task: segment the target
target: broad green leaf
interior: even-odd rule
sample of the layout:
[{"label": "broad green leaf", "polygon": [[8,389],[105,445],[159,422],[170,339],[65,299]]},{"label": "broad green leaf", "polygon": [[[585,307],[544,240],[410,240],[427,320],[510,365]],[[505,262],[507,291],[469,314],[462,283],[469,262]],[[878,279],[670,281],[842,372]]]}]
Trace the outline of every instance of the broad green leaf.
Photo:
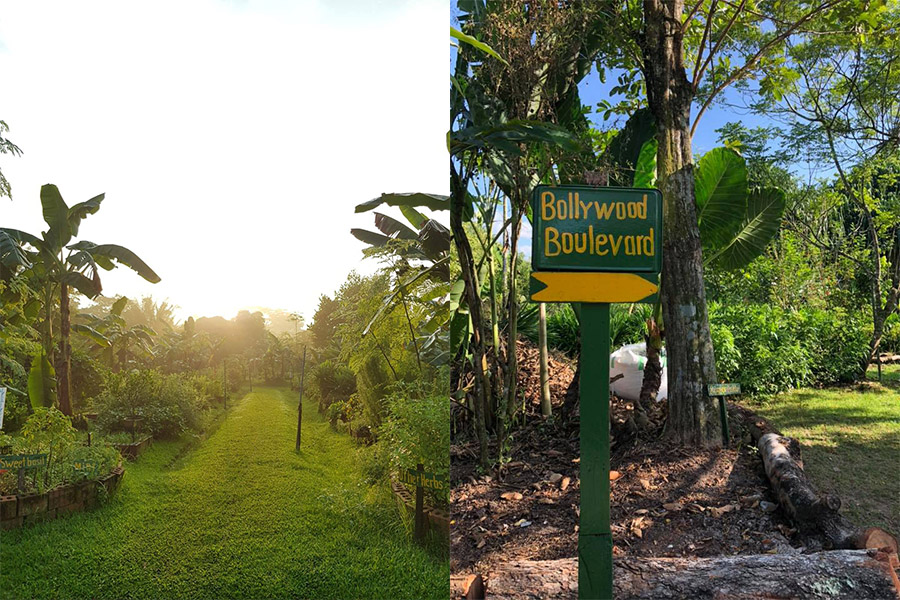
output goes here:
[{"label": "broad green leaf", "polygon": [[417,232],[413,230],[409,227],[395,219],[381,213],[375,212],[375,225],[381,232],[390,237],[396,239],[415,240],[417,237]]},{"label": "broad green leaf", "polygon": [[776,188],[765,188],[752,190],[748,199],[747,212],[737,234],[730,243],[710,257],[706,262],[727,270],[732,270],[745,267],[762,253],[777,233],[786,204],[784,191]]},{"label": "broad green leaf", "polygon": [[658,146],[658,142],[656,138],[652,138],[645,142],[641,148],[635,168],[633,188],[654,188],[656,181],[656,165]]},{"label": "broad green leaf", "polygon": [[13,240],[19,244],[27,243],[37,249],[41,249],[44,244],[42,239],[23,231],[15,229],[5,228],[0,228],[0,232],[4,232],[6,234]]},{"label": "broad green leaf", "polygon": [[744,216],[747,212],[747,196],[748,192],[747,171],[744,159],[732,150],[720,147],[712,150],[702,157],[695,170],[695,195],[698,211],[698,219],[701,241],[704,247],[716,249],[729,244],[739,228]]},{"label": "broad green leaf", "polygon": [[401,205],[399,208],[404,217],[409,221],[416,230],[420,230],[428,219],[413,207]]},{"label": "broad green leaf", "polygon": [[25,254],[17,240],[4,230],[0,230],[0,264],[10,269],[16,269],[20,267],[26,269],[30,268],[31,264]]},{"label": "broad green leaf", "polygon": [[52,381],[55,376],[53,368],[45,354],[42,352],[35,355],[33,358],[27,381],[28,389],[28,395],[33,408],[49,407],[53,405],[54,401],[52,390]]},{"label": "broad green leaf", "polygon": [[125,247],[113,244],[106,244],[104,245],[97,245],[87,250],[96,260],[99,256],[101,260],[104,258],[115,261],[130,268],[146,280],[152,283],[156,283],[160,281],[160,277],[133,252]]},{"label": "broad green leaf", "polygon": [[82,220],[89,214],[95,214],[99,209],[102,202],[106,194],[101,194],[83,202],[79,203],[73,206],[69,209],[68,218],[69,225],[72,236],[77,236],[79,227]]},{"label": "broad green leaf", "polygon": [[420,230],[417,238],[419,242],[419,246],[426,256],[431,260],[435,261],[439,260],[449,252],[451,234],[447,228],[435,220],[428,220]]},{"label": "broad green leaf", "polygon": [[71,240],[72,234],[69,222],[69,209],[56,186],[52,184],[46,184],[41,187],[40,195],[43,212],[43,218],[50,228],[45,237],[55,251],[61,249]]},{"label": "broad green leaf", "polygon": [[504,59],[494,50],[488,45],[450,26],[450,36],[488,54],[498,60],[503,64],[508,66],[510,64]]},{"label": "broad green leaf", "polygon": [[77,323],[71,325],[71,330],[92,341],[100,347],[109,347],[110,341],[101,333],[95,329],[87,325]]},{"label": "broad green leaf", "polygon": [[62,283],[74,288],[89,298],[94,298],[103,290],[98,277],[92,279],[79,272],[74,272],[70,271],[65,273],[61,279]]},{"label": "broad green leaf", "polygon": [[416,193],[384,193],[380,196],[369,201],[360,204],[355,207],[355,212],[359,213],[374,209],[383,204],[390,206],[402,206],[423,207],[433,210],[448,210],[450,206],[449,196],[440,195],[414,192]]},{"label": "broad green leaf", "polygon": [[610,142],[603,156],[604,162],[612,168],[609,178],[609,186],[627,186],[633,182],[634,176],[634,170],[644,144],[656,135],[655,119],[649,109],[644,108],[636,111],[629,118],[623,127]]},{"label": "broad green leaf", "polygon": [[122,312],[127,304],[128,302],[128,297],[123,296],[117,300],[113,304],[110,309],[110,313],[117,316],[121,316]]},{"label": "broad green leaf", "polygon": [[389,242],[391,238],[381,234],[358,228],[351,228],[350,233],[359,240],[374,247],[379,247],[383,246]]}]

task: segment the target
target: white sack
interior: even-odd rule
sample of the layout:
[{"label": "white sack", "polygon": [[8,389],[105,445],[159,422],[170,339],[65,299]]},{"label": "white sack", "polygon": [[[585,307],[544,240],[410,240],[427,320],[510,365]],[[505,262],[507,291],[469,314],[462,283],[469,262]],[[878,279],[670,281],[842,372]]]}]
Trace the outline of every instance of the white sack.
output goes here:
[{"label": "white sack", "polygon": [[[646,344],[642,342],[637,344],[625,345],[614,352],[610,357],[610,379],[622,373],[622,378],[611,384],[611,392],[621,398],[629,400],[639,400],[644,373],[644,367],[647,361],[646,354]],[[667,398],[667,375],[665,349],[662,349],[660,359],[662,368],[661,385],[656,397],[656,402]]]}]

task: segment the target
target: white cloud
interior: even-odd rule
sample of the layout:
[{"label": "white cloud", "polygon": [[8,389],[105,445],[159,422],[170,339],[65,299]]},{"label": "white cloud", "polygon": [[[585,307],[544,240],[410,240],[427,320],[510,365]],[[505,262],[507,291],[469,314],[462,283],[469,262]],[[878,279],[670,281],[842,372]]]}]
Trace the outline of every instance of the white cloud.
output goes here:
[{"label": "white cloud", "polygon": [[353,267],[368,273],[377,265],[360,265],[362,244],[348,234],[351,227],[372,228],[372,214],[353,215],[354,205],[386,191],[447,192],[447,158],[444,140],[448,117],[446,4],[440,1],[391,3],[380,18],[360,18],[360,3],[187,1],[146,3],[100,2],[0,2],[0,68],[4,90],[1,118],[10,125],[9,138],[25,151],[21,158],[2,157],[0,165],[13,186],[14,201],[0,200],[0,224],[36,232],[43,228],[38,198],[40,185],[55,182],[70,205],[104,191],[107,196],[101,211],[83,222],[80,238],[126,245],[147,261],[164,280],[152,286],[125,269],[107,273],[104,279],[106,292],[171,298],[187,314],[232,314],[243,306],[262,305],[302,311],[309,320],[321,293],[333,293]]}]

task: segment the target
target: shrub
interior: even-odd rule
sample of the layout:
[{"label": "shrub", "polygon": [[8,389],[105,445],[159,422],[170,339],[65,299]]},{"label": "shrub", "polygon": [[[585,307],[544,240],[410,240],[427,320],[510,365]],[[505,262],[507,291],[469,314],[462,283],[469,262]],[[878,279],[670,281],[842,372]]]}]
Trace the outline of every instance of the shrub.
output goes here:
[{"label": "shrub", "polygon": [[859,375],[859,366],[868,344],[868,334],[862,318],[840,309],[827,311],[815,309],[788,310],[766,304],[722,305],[710,303],[710,323],[716,354],[717,374],[720,380],[739,382],[745,392],[771,394],[806,385],[824,385],[855,380]]},{"label": "shrub", "polygon": [[[429,386],[417,383],[397,383],[386,400],[388,415],[379,432],[379,445],[383,445],[386,451],[384,458],[387,470],[395,472],[402,468],[415,468],[417,463],[423,463],[425,470],[448,477],[449,473],[449,438],[450,404],[439,386]],[[446,504],[449,499],[449,488],[442,493],[432,493],[434,501]],[[437,381],[447,380],[438,377]]]},{"label": "shrub", "polygon": [[309,380],[312,394],[318,399],[320,413],[324,413],[332,403],[346,399],[356,392],[356,378],[352,371],[345,365],[335,360],[326,360],[315,367],[310,374]]},{"label": "shrub", "polygon": [[200,430],[204,423],[201,395],[187,377],[179,375],[164,375],[152,370],[139,371],[135,370],[127,373],[114,374],[109,377],[106,390],[97,400],[98,419],[97,424],[103,431],[120,431],[130,427],[130,417],[135,416],[142,418],[136,427],[159,438],[172,438],[189,429]]}]

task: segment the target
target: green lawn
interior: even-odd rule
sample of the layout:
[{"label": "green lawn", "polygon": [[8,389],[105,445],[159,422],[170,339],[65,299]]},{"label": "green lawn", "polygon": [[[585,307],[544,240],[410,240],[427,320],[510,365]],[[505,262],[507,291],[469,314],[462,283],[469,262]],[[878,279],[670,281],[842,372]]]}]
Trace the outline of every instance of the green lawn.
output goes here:
[{"label": "green lawn", "polygon": [[[896,535],[900,533],[900,365],[883,366],[883,384],[869,382],[847,387],[821,390],[799,389],[752,405],[756,411],[773,422],[785,435],[798,439],[802,446],[805,470],[819,490],[838,494],[843,502],[842,512],[859,526],[879,526]],[[874,369],[869,372],[869,380],[878,378]]]},{"label": "green lawn", "polygon": [[129,463],[120,491],[109,504],[93,512],[0,534],[0,598],[448,598],[449,568],[446,558],[438,558],[412,544],[392,504],[370,501],[371,490],[361,483],[352,440],[329,429],[310,402],[304,406],[303,449],[295,454],[296,396],[281,389],[261,389],[248,394],[232,409],[219,429],[197,448],[170,465],[185,442],[157,442],[135,463]]}]

